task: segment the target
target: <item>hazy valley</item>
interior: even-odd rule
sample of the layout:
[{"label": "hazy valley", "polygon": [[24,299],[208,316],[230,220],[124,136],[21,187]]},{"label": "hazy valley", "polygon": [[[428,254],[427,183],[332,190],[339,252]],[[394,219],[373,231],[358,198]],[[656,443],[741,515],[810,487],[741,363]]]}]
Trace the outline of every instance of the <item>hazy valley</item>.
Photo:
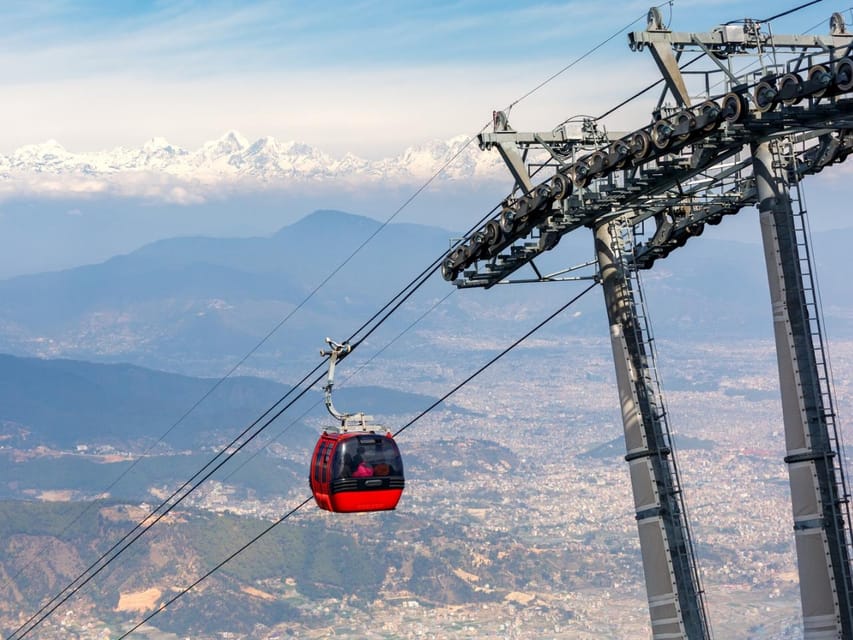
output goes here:
[{"label": "hazy valley", "polygon": [[[325,337],[345,338],[447,246],[448,231],[392,223],[313,296],[326,275],[378,228],[378,222],[337,212],[319,212],[269,237],[235,239],[183,238],[159,242],[100,264],[0,281],[2,331],[0,436],[2,529],[0,623],[7,634],[93,561],[315,365]],[[648,619],[608,341],[597,290],[401,434],[408,486],[396,513],[339,517],[308,506],[159,615],[137,635],[150,638],[303,637],[398,638],[647,637]],[[703,571],[711,618],[718,637],[798,638],[799,602],[766,287],[757,246],[702,238],[656,267],[645,279],[662,372]],[[42,638],[103,638],[136,622],[309,496],[306,479],[309,450],[326,418],[317,387],[40,627]],[[392,430],[402,427],[580,288],[578,284],[511,287],[450,293],[451,286],[435,277],[340,367],[338,406],[369,411]],[[842,417],[850,414],[853,344],[849,340],[851,306],[839,263],[850,233],[815,238]],[[296,314],[193,411],[182,417],[243,356],[294,309]],[[568,263],[586,260],[589,238],[567,239],[554,254]]]}]

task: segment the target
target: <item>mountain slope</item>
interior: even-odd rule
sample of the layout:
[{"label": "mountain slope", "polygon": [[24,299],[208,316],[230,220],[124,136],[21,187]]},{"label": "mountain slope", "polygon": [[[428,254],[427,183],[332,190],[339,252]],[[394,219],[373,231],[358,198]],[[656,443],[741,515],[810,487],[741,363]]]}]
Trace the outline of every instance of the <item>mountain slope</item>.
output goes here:
[{"label": "mountain slope", "polygon": [[[335,212],[318,212],[268,237],[225,239],[192,237],[158,241],[127,255],[115,257],[100,264],[0,281],[0,296],[4,301],[0,316],[0,351],[51,356],[121,358],[169,369],[208,350],[206,360],[245,355],[276,323],[302,305],[286,329],[288,343],[310,339],[322,346],[323,337],[351,331],[411,277],[443,252],[449,234],[441,229],[412,225],[381,225],[372,219]],[[369,244],[348,260],[346,267],[330,277],[337,266],[369,240]]]},{"label": "mountain slope", "polygon": [[[0,350],[16,354],[132,362],[187,373],[214,371],[248,353],[281,322],[281,329],[268,338],[256,364],[260,370],[279,370],[284,363],[312,357],[327,335],[339,340],[351,334],[446,250],[451,233],[438,228],[407,224],[382,224],[372,219],[336,211],[318,211],[270,236],[246,238],[185,237],[159,241],[96,265],[0,281]],[[770,336],[771,322],[761,245],[705,238],[695,239],[642,276],[656,335],[669,339],[726,338]],[[454,292],[453,286],[435,275],[388,320],[386,339],[417,322],[417,330],[445,343],[459,336],[488,342],[513,340],[566,299],[577,293],[577,285],[516,286]],[[836,336],[849,335],[850,299],[843,266],[844,247],[853,242],[853,229],[816,235],[814,241],[828,324]],[[597,290],[574,306],[572,312],[549,325],[549,332],[604,336],[606,321]],[[556,249],[536,263],[543,273],[588,260],[591,253],[591,239],[581,232],[565,238]],[[424,315],[439,300],[452,293],[436,310]],[[532,272],[526,267],[515,275],[528,278]]]}]

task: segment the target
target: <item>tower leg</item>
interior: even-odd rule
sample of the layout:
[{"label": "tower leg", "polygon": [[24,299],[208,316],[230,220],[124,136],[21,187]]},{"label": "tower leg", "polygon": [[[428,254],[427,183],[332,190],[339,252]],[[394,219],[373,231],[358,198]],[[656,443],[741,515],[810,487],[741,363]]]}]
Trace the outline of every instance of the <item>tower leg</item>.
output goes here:
[{"label": "tower leg", "polygon": [[644,339],[621,252],[617,226],[611,223],[601,223],[595,229],[595,246],[610,327],[612,346],[631,478],[653,637],[657,640],[680,638],[693,640],[708,638],[708,629],[686,520],[679,494],[674,462],[670,456],[669,437],[658,406],[650,368],[651,353]]},{"label": "tower leg", "polygon": [[842,495],[834,466],[837,452],[833,450],[833,437],[828,427],[829,409],[824,402],[802,271],[792,204],[782,167],[775,164],[770,142],[753,145],[753,166],[759,200],[758,208],[771,298],[780,387],[793,515],[805,639],[841,638],[853,640],[853,612],[851,608],[850,559],[848,554],[846,524],[841,505]]}]

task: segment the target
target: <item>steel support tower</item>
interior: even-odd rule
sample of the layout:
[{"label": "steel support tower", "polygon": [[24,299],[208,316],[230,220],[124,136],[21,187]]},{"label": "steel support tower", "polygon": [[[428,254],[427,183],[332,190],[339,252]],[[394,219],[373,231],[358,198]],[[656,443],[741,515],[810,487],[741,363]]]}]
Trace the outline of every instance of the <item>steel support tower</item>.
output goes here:
[{"label": "steel support tower", "polygon": [[787,182],[787,166],[774,140],[753,144],[753,170],[756,180],[760,221],[771,300],[787,454],[785,458],[789,474],[805,639],[853,638],[853,587],[851,583],[849,545],[845,532],[844,507],[847,498],[842,479],[836,468],[839,453],[822,343],[814,295],[808,247],[802,234],[805,229],[798,223]]},{"label": "steel support tower", "polygon": [[653,354],[641,321],[629,271],[631,267],[624,251],[625,234],[620,233],[621,225],[616,221],[603,221],[594,228],[595,248],[608,319],[627,453],[625,458],[629,465],[653,638],[657,640],[681,638],[702,640],[709,637],[706,617],[696,564],[668,432],[654,374]]},{"label": "steel support tower", "polygon": [[[650,50],[666,87],[652,113],[652,122],[630,132],[607,132],[601,118],[572,118],[545,132],[515,132],[504,113],[496,112],[493,131],[479,134],[481,149],[497,149],[514,179],[514,187],[496,214],[450,249],[442,265],[442,275],[460,288],[565,280],[574,267],[543,275],[533,260],[556,247],[565,234],[585,227],[595,232],[596,257],[578,268],[597,266],[607,307],[654,638],[701,638],[708,630],[686,516],[662,407],[655,403],[650,344],[631,287],[632,270],[648,269],[704,230],[747,207],[758,205],[772,302],[790,484],[805,638],[853,640],[853,595],[850,509],[812,268],[800,181],[853,154],[853,37],[840,13],[831,15],[828,35],[780,35],[751,19],[727,23],[706,33],[672,32],[664,25],[658,10],[651,9],[646,30],[628,34],[631,50]],[[617,236],[631,228],[634,242],[630,255],[620,254]],[[529,265],[536,277],[524,279],[512,275]],[[686,51],[697,55],[683,63]]]}]

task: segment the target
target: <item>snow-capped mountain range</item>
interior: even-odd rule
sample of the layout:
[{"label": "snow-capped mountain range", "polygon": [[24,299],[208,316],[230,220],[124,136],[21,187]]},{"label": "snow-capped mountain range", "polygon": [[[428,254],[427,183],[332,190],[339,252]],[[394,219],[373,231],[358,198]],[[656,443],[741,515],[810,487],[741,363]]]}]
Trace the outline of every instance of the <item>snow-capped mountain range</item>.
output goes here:
[{"label": "snow-capped mountain range", "polygon": [[7,156],[0,154],[0,196],[41,195],[105,194],[148,197],[187,202],[200,201],[215,192],[250,189],[283,189],[333,182],[355,186],[367,183],[416,184],[427,180],[452,159],[440,179],[459,180],[506,178],[507,174],[496,152],[483,152],[465,135],[442,141],[434,141],[408,148],[399,156],[370,162],[349,153],[338,159],[302,142],[282,142],[272,137],[263,137],[251,143],[236,131],[230,131],[220,138],[206,143],[194,151],[175,146],[162,138],[153,138],[139,148],[119,147],[108,151],[75,153],[67,150],[56,141],[24,146]]}]

